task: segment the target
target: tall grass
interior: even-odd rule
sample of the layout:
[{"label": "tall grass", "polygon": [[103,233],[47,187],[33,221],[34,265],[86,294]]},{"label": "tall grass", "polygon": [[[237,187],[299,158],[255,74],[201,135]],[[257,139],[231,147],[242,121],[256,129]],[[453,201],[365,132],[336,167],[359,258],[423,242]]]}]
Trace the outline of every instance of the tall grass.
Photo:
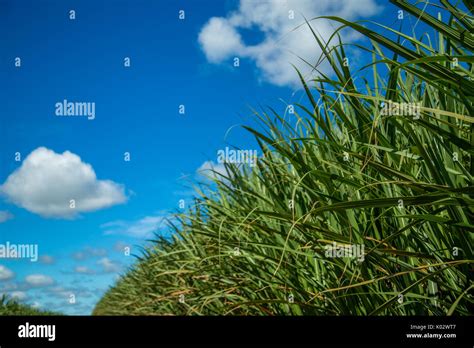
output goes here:
[{"label": "tall grass", "polygon": [[[403,10],[416,16],[436,33],[435,39],[416,31],[411,37],[386,26],[371,31],[362,22],[354,23],[335,17],[325,17],[370,38],[371,46],[357,48],[372,54],[374,60],[361,71],[354,71],[345,62],[347,46],[340,42],[338,30],[327,44],[314,32],[315,45],[319,45],[334,71],[329,76],[320,71],[317,79],[302,81],[308,101],[297,106],[292,121],[272,108],[254,113],[262,125],[261,129],[246,128],[257,138],[262,156],[253,170],[226,163],[228,175],[216,181],[217,188],[202,188],[191,209],[177,218],[172,239],[159,238],[151,249],[147,249],[130,271],[117,282],[96,306],[94,314],[156,315],[452,315],[467,315],[472,307],[473,219],[474,128],[473,11],[472,1],[464,1],[455,6],[446,0],[440,0],[436,9],[441,14],[436,18],[405,0],[390,0]],[[383,115],[380,103],[389,101],[400,103],[420,103],[420,118],[407,115]],[[365,246],[363,263],[348,257],[328,257],[327,246],[349,246],[355,244]],[[367,76],[368,71],[373,78],[357,82],[355,76]],[[307,24],[311,28],[319,19],[311,19]]]}]

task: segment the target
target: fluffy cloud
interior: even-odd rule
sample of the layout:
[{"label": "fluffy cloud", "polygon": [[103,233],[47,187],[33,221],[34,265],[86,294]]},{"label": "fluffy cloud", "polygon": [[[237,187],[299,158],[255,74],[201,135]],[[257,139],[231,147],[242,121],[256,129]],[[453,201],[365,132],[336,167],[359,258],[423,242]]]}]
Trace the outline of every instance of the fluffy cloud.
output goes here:
[{"label": "fluffy cloud", "polygon": [[22,291],[13,291],[15,292],[11,292],[9,295],[11,298],[19,301],[23,301],[24,300],[28,297],[26,293]]},{"label": "fluffy cloud", "polygon": [[13,216],[10,212],[6,211],[0,211],[0,223],[2,223],[13,218]]},{"label": "fluffy cloud", "polygon": [[0,281],[3,281],[11,279],[14,277],[14,273],[9,269],[2,265],[0,265]]},{"label": "fluffy cloud", "polygon": [[[219,63],[234,56],[251,59],[262,74],[263,79],[277,85],[299,86],[299,80],[291,64],[296,65],[305,76],[311,74],[311,68],[300,60],[298,56],[314,64],[320,56],[321,52],[309,28],[304,23],[303,15],[309,20],[315,17],[323,15],[336,15],[351,20],[361,17],[369,17],[378,13],[380,9],[375,0],[266,0],[259,1],[250,0],[240,0],[239,8],[225,17],[213,17],[204,25],[199,34],[198,40],[209,62]],[[335,24],[325,20],[311,21],[312,27],[324,40],[328,40],[335,28]],[[264,36],[262,41],[255,45],[245,44],[241,34],[243,29],[257,31]],[[327,62],[318,67],[324,71],[328,70]],[[347,41],[353,39],[354,35],[342,37]]]},{"label": "fluffy cloud", "polygon": [[34,274],[26,276],[25,281],[29,286],[34,287],[41,287],[48,286],[54,284],[54,280],[50,277],[45,275],[39,274]]},{"label": "fluffy cloud", "polygon": [[94,257],[98,257],[107,255],[107,250],[102,248],[97,248],[87,247],[82,250],[74,253],[72,255],[75,260],[81,261],[90,258]]},{"label": "fluffy cloud", "polygon": [[197,170],[197,174],[198,174],[207,178],[212,179],[223,180],[224,178],[229,176],[226,169],[224,164],[217,164],[212,161],[205,161]]},{"label": "fluffy cloud", "polygon": [[[88,212],[101,209],[125,202],[127,199],[122,186],[109,180],[98,180],[91,165],[83,162],[80,157],[68,151],[60,154],[41,146],[28,155],[23,162],[20,168],[14,171],[0,188],[0,192],[15,204],[44,217],[71,218],[82,212]],[[75,208],[71,208],[70,203],[71,199],[75,201]]]},{"label": "fluffy cloud", "polygon": [[33,302],[29,305],[33,308],[37,309],[42,307],[42,304],[40,302],[36,301]]},{"label": "fluffy cloud", "polygon": [[228,20],[222,18],[212,17],[202,30],[199,36],[199,41],[205,53],[207,58],[210,62],[217,63],[227,58],[235,52],[244,50],[245,48],[242,42],[240,35],[234,26],[230,24]]},{"label": "fluffy cloud", "polygon": [[47,255],[43,255],[39,257],[39,261],[42,263],[46,265],[50,265],[55,263],[55,258],[53,256]]},{"label": "fluffy cloud", "polygon": [[106,223],[101,225],[101,228],[104,229],[104,234],[109,235],[113,234],[116,235],[125,235],[137,238],[147,238],[152,237],[154,233],[159,232],[159,230],[166,226],[166,221],[167,215],[163,214],[164,215],[148,216],[135,221],[127,221],[119,220]]},{"label": "fluffy cloud", "polygon": [[75,273],[86,274],[95,274],[95,272],[87,267],[85,266],[76,266],[74,270]]},{"label": "fluffy cloud", "polygon": [[121,270],[121,266],[107,258],[106,257],[101,259],[97,262],[101,267],[102,265],[103,272],[108,273],[115,273],[120,271]]},{"label": "fluffy cloud", "polygon": [[56,286],[52,287],[46,288],[44,292],[50,294],[54,294],[59,295],[62,297],[66,297],[70,295],[72,293],[69,291],[61,286]]},{"label": "fluffy cloud", "polygon": [[73,295],[78,295],[80,291],[77,288],[73,289],[67,289],[61,286],[57,286],[53,287],[50,287],[46,289],[45,289],[44,293],[53,295],[53,298],[57,298],[57,297],[66,299],[70,297],[70,295],[75,294]]},{"label": "fluffy cloud", "polygon": [[118,252],[123,253],[127,247],[129,251],[130,250],[132,249],[132,245],[129,244],[121,241],[117,241],[114,245],[114,250]]}]

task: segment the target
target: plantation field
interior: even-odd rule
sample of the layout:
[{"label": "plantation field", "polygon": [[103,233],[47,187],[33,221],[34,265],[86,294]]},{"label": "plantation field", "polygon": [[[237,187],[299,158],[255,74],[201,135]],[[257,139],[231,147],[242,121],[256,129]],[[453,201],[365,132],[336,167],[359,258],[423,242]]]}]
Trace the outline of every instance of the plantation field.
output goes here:
[{"label": "plantation field", "polygon": [[368,45],[350,47],[373,57],[362,70],[352,70],[346,59],[349,47],[340,41],[337,30],[327,43],[313,29],[322,18],[308,19],[307,26],[313,30],[314,42],[324,53],[319,62],[309,62],[318,73],[318,63],[328,61],[334,73],[313,79],[300,78],[307,99],[294,107],[294,114],[270,107],[253,111],[261,126],[257,128],[244,127],[257,139],[259,158],[253,167],[226,163],[226,176],[216,171],[212,184],[201,183],[197,188],[194,205],[187,211],[177,215],[171,226],[174,235],[171,239],[159,238],[140,257],[135,264],[106,294],[95,308],[95,315],[470,315],[473,307],[474,157],[474,34],[473,2],[465,0],[454,6],[444,0],[436,1],[435,11],[425,11],[407,0],[390,0],[401,9],[417,17],[423,24],[410,35],[392,28],[379,26],[375,32],[366,25],[334,17],[328,19],[365,37]]}]

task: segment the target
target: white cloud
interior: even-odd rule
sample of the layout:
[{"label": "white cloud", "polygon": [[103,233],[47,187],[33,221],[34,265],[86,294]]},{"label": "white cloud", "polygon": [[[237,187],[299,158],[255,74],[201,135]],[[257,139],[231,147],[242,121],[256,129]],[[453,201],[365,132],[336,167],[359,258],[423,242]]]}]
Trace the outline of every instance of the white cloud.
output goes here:
[{"label": "white cloud", "polygon": [[107,273],[115,273],[120,271],[121,267],[116,263],[110,260],[110,259],[106,257],[104,258],[103,258],[97,262],[100,266],[102,266],[104,272]]},{"label": "white cloud", "polygon": [[27,298],[27,294],[25,292],[21,291],[15,291],[13,292],[12,292],[8,295],[13,299],[15,299],[21,301],[25,300]]},{"label": "white cloud", "polygon": [[[243,50],[245,48],[242,43],[240,35],[234,26],[229,23],[226,19],[222,18],[212,17],[202,30],[199,36],[199,42],[202,46],[208,60],[211,62],[217,63],[227,58],[235,52]],[[215,34],[219,32],[219,36]]]},{"label": "white cloud", "polygon": [[85,266],[76,266],[74,270],[75,273],[86,274],[94,274],[95,272],[87,267]]},{"label": "white cloud", "polygon": [[13,218],[13,216],[10,212],[6,211],[0,211],[0,223],[2,223]]},{"label": "white cloud", "polygon": [[69,296],[72,292],[73,291],[69,291],[65,288],[61,286],[54,286],[56,287],[51,287],[46,290],[46,293],[50,293],[53,294],[58,295],[61,297],[69,297]]},{"label": "white cloud", "polygon": [[0,265],[0,281],[3,281],[8,280],[14,277],[14,273],[9,269],[6,267],[2,265]]},{"label": "white cloud", "polygon": [[205,161],[197,170],[197,174],[208,178],[211,179],[223,180],[224,178],[229,176],[229,175],[224,164],[217,164],[212,161]]},{"label": "white cloud", "polygon": [[41,287],[48,286],[54,284],[54,280],[50,277],[45,275],[39,274],[34,274],[26,276],[25,280],[28,285],[34,287]]},{"label": "white cloud", "polygon": [[101,225],[104,230],[104,234],[109,235],[113,234],[118,235],[124,235],[131,236],[137,238],[148,238],[153,236],[153,234],[166,226],[166,221],[167,215],[163,214],[164,215],[148,216],[135,221],[127,221],[119,220],[106,223]]},{"label": "white cloud", "polygon": [[129,243],[127,243],[121,241],[117,241],[114,245],[114,250],[118,252],[123,253],[127,247],[129,251],[130,249],[131,251],[132,247]]},{"label": "white cloud", "polygon": [[87,247],[82,250],[74,253],[72,255],[75,260],[84,260],[88,258],[104,256],[107,255],[107,250],[103,248],[97,248]]},{"label": "white cloud", "polygon": [[37,308],[35,309],[40,308],[42,307],[42,304],[37,301],[32,302],[30,305],[32,308]]},{"label": "white cloud", "polygon": [[[0,192],[15,204],[29,211],[40,215],[44,217],[71,218],[76,216],[80,213],[94,211],[122,203],[127,200],[123,186],[108,180],[98,180],[91,165],[83,162],[80,157],[68,151],[60,154],[41,146],[28,155],[23,162],[20,168],[14,171],[0,188]],[[75,208],[70,207],[70,200],[75,200]]]},{"label": "white cloud", "polygon": [[[55,299],[59,298],[62,299],[70,299],[71,295],[75,295],[74,296],[83,298],[85,293],[84,292],[84,291],[79,288],[75,287],[70,287],[66,288],[62,286],[53,286],[55,287],[50,287],[44,290],[44,293],[47,294],[52,295],[52,298]],[[72,303],[67,303],[70,304]]]},{"label": "white cloud", "polygon": [[0,289],[0,291],[4,291],[11,292],[17,290],[27,290],[27,288],[23,287],[24,288],[20,289],[21,286],[22,285],[16,282],[7,282],[3,284],[3,285]]},{"label": "white cloud", "polygon": [[[315,17],[323,15],[335,15],[350,20],[362,17],[369,17],[378,13],[380,9],[375,0],[265,0],[258,1],[251,0],[241,0],[238,9],[230,13],[225,17],[213,17],[204,25],[199,34],[198,40],[208,60],[213,63],[219,63],[235,56],[252,60],[260,71],[264,80],[280,86],[300,86],[299,78],[290,63],[297,66],[305,76],[312,70],[296,56],[299,56],[314,64],[321,55],[321,51],[306,23],[294,31],[299,25],[304,23],[303,15],[309,20]],[[327,41],[337,25],[326,20],[311,21],[312,28]],[[264,35],[262,41],[255,45],[245,44],[240,33],[244,28],[257,31]],[[342,36],[346,41],[354,38],[354,34]],[[328,72],[328,64],[319,67],[324,71]],[[290,18],[294,12],[294,19]]]},{"label": "white cloud", "polygon": [[44,264],[49,265],[56,263],[55,262],[55,258],[53,256],[47,255],[43,255],[39,257],[39,261]]}]

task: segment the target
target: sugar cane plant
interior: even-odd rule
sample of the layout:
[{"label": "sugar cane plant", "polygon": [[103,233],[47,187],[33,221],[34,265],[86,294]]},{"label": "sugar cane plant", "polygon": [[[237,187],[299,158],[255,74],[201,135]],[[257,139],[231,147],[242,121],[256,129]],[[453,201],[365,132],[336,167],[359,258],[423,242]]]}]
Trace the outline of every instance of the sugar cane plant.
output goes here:
[{"label": "sugar cane plant", "polygon": [[[260,155],[255,169],[226,163],[227,175],[216,172],[214,185],[201,185],[193,206],[185,213],[177,214],[171,238],[158,238],[96,306],[95,314],[132,315],[469,315],[473,305],[474,159],[474,58],[474,3],[470,0],[415,4],[406,0],[390,0],[402,10],[413,15],[423,24],[410,35],[381,25],[352,22],[336,17],[308,18],[306,25],[314,32],[314,43],[322,49],[324,55],[316,62],[310,62],[317,78],[305,79],[300,75],[307,101],[294,106],[294,115],[284,115],[284,111],[271,108],[254,111],[262,126],[257,129],[245,127],[258,140]],[[370,63],[355,72],[346,62],[348,46],[341,42],[340,31],[344,29],[356,31],[367,38],[370,45],[352,47],[372,56]],[[331,20],[341,26],[326,42],[313,29],[318,20]],[[332,66],[331,75],[318,70],[323,59]],[[357,259],[341,251],[359,250]]]}]

